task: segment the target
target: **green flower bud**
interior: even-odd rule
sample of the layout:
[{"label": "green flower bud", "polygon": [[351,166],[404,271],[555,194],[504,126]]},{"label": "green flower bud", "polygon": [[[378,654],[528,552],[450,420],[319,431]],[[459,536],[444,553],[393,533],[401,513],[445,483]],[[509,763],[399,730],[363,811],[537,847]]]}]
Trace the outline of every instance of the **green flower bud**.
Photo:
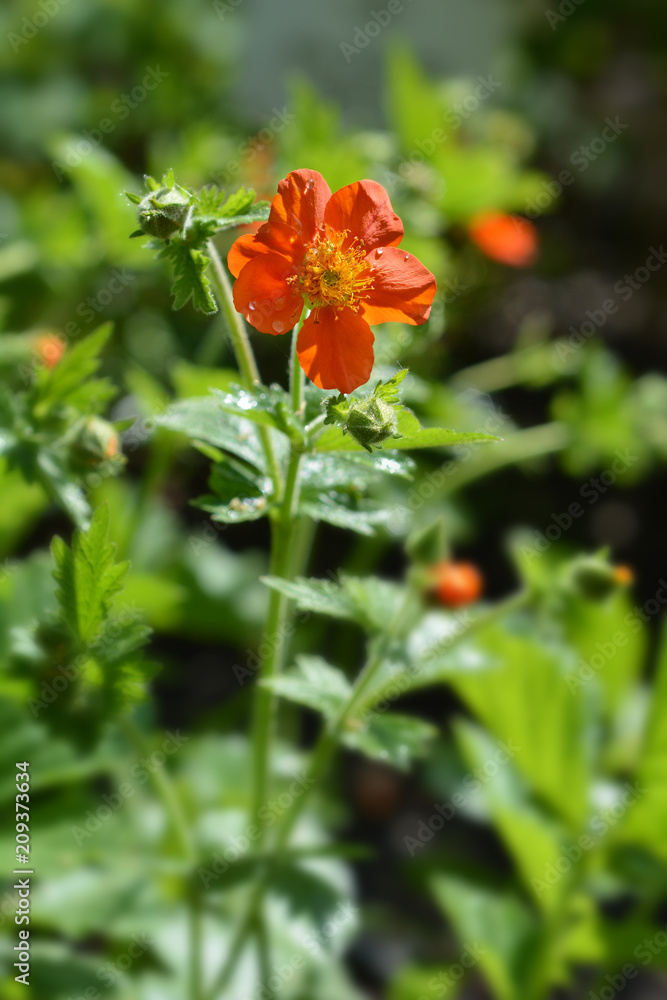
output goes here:
[{"label": "green flower bud", "polygon": [[87,465],[95,465],[105,461],[111,461],[121,459],[119,435],[111,423],[99,417],[93,417],[86,420],[73,441],[73,456],[81,462]]},{"label": "green flower bud", "polygon": [[178,187],[170,188],[163,187],[146,195],[139,205],[139,223],[143,232],[151,236],[166,240],[183,229],[188,221],[192,209],[190,196],[185,190]]},{"label": "green flower bud", "polygon": [[575,588],[582,596],[591,600],[602,600],[612,593],[619,585],[615,568],[604,560],[596,557],[583,557],[577,560],[572,568],[572,582]]},{"label": "green flower bud", "polygon": [[351,406],[343,429],[370,453],[373,446],[378,446],[389,438],[397,438],[402,437],[398,431],[397,414],[394,406],[375,396],[372,396]]}]

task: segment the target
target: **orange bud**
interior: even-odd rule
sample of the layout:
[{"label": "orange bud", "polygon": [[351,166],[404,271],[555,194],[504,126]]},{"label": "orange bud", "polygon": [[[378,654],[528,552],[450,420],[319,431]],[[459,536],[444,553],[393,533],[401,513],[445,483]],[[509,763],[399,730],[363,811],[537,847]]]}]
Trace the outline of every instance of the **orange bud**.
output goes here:
[{"label": "orange bud", "polygon": [[105,458],[110,459],[117,455],[119,448],[119,442],[118,435],[114,433],[114,435],[110,437],[105,450]]},{"label": "orange bud", "polygon": [[38,338],[35,345],[35,351],[37,355],[47,368],[53,369],[59,361],[63,354],[66,348],[66,344],[61,338],[54,334],[45,334]]},{"label": "orange bud", "polygon": [[489,211],[475,215],[468,224],[468,232],[471,239],[488,257],[510,266],[521,268],[528,267],[534,263],[538,252],[538,235],[536,227],[526,219],[500,212]]},{"label": "orange bud", "polygon": [[484,582],[481,573],[474,564],[466,562],[456,562],[445,560],[432,567],[431,574],[434,590],[440,602],[448,607],[457,608],[477,601],[482,594]]},{"label": "orange bud", "polygon": [[634,582],[635,576],[633,570],[629,567],[625,565],[618,565],[613,568],[612,575],[614,582],[620,586],[626,586],[631,584]]}]

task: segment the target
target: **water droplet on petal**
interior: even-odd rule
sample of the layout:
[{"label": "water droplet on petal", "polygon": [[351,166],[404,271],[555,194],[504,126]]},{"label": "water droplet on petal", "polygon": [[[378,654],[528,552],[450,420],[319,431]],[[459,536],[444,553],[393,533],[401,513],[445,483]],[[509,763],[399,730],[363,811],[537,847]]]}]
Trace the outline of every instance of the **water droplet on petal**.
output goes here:
[{"label": "water droplet on petal", "polygon": [[283,308],[285,304],[285,300],[282,296],[274,300],[273,304],[275,309],[278,310]]},{"label": "water droplet on petal", "polygon": [[379,258],[383,253],[383,248],[377,248],[375,252],[377,257]]},{"label": "water droplet on petal", "polygon": [[272,323],[273,330],[277,333],[283,333],[285,330],[285,324],[277,320]]},{"label": "water droplet on petal", "polygon": [[410,260],[410,256],[409,254],[405,254],[404,259],[406,262]]},{"label": "water droplet on petal", "polygon": [[258,306],[256,301],[250,301],[249,305],[249,309],[252,311],[256,310]]},{"label": "water droplet on petal", "polygon": [[314,186],[314,183],[312,179],[310,179],[305,182],[305,190],[308,191],[313,190]]}]

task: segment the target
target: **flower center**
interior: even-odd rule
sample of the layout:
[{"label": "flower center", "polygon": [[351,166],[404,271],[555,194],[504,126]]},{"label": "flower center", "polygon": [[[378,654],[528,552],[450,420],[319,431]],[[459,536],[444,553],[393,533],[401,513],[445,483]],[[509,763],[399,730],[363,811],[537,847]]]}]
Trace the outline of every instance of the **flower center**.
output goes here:
[{"label": "flower center", "polygon": [[346,307],[358,311],[361,301],[366,297],[373,283],[362,242],[355,238],[347,249],[342,248],[349,235],[347,231],[340,232],[327,231],[318,235],[313,243],[307,248],[300,272],[291,280],[300,282],[300,290],[313,309],[328,307],[339,309]]}]

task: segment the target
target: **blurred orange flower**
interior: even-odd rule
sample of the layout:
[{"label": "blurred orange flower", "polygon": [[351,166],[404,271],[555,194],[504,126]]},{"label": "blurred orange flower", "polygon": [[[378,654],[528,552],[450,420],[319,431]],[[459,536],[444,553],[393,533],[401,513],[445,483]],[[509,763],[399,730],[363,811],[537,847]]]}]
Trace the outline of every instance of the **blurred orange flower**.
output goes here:
[{"label": "blurred orange flower", "polygon": [[430,572],[432,583],[432,587],[441,603],[448,607],[455,608],[475,602],[481,596],[483,589],[483,578],[480,572],[474,564],[467,562],[457,562],[445,560],[432,567]]},{"label": "blurred orange flower", "polygon": [[536,227],[526,219],[500,212],[484,212],[474,216],[468,224],[468,232],[471,239],[487,256],[502,263],[519,268],[528,267],[534,263],[538,253],[538,233]]},{"label": "blurred orange flower", "polygon": [[635,577],[632,568],[626,565],[618,565],[614,567],[612,574],[614,582],[620,586],[627,586],[634,582]]},{"label": "blurred orange flower", "polygon": [[66,348],[66,344],[61,338],[54,334],[46,334],[39,337],[35,344],[35,352],[39,358],[47,368],[52,369],[58,363]]},{"label": "blurred orange flower", "polygon": [[418,325],[427,321],[436,289],[435,277],[414,256],[398,248],[404,231],[383,186],[369,179],[348,185],[332,195],[324,178],[314,170],[296,170],[280,182],[268,220],[255,235],[245,235],[236,240],[229,253],[228,264],[235,277],[234,300],[236,308],[260,333],[284,334],[298,322],[305,304],[311,311],[299,333],[296,353],[307,376],[319,387],[349,393],[369,380],[374,358],[371,325],[392,321]]}]

